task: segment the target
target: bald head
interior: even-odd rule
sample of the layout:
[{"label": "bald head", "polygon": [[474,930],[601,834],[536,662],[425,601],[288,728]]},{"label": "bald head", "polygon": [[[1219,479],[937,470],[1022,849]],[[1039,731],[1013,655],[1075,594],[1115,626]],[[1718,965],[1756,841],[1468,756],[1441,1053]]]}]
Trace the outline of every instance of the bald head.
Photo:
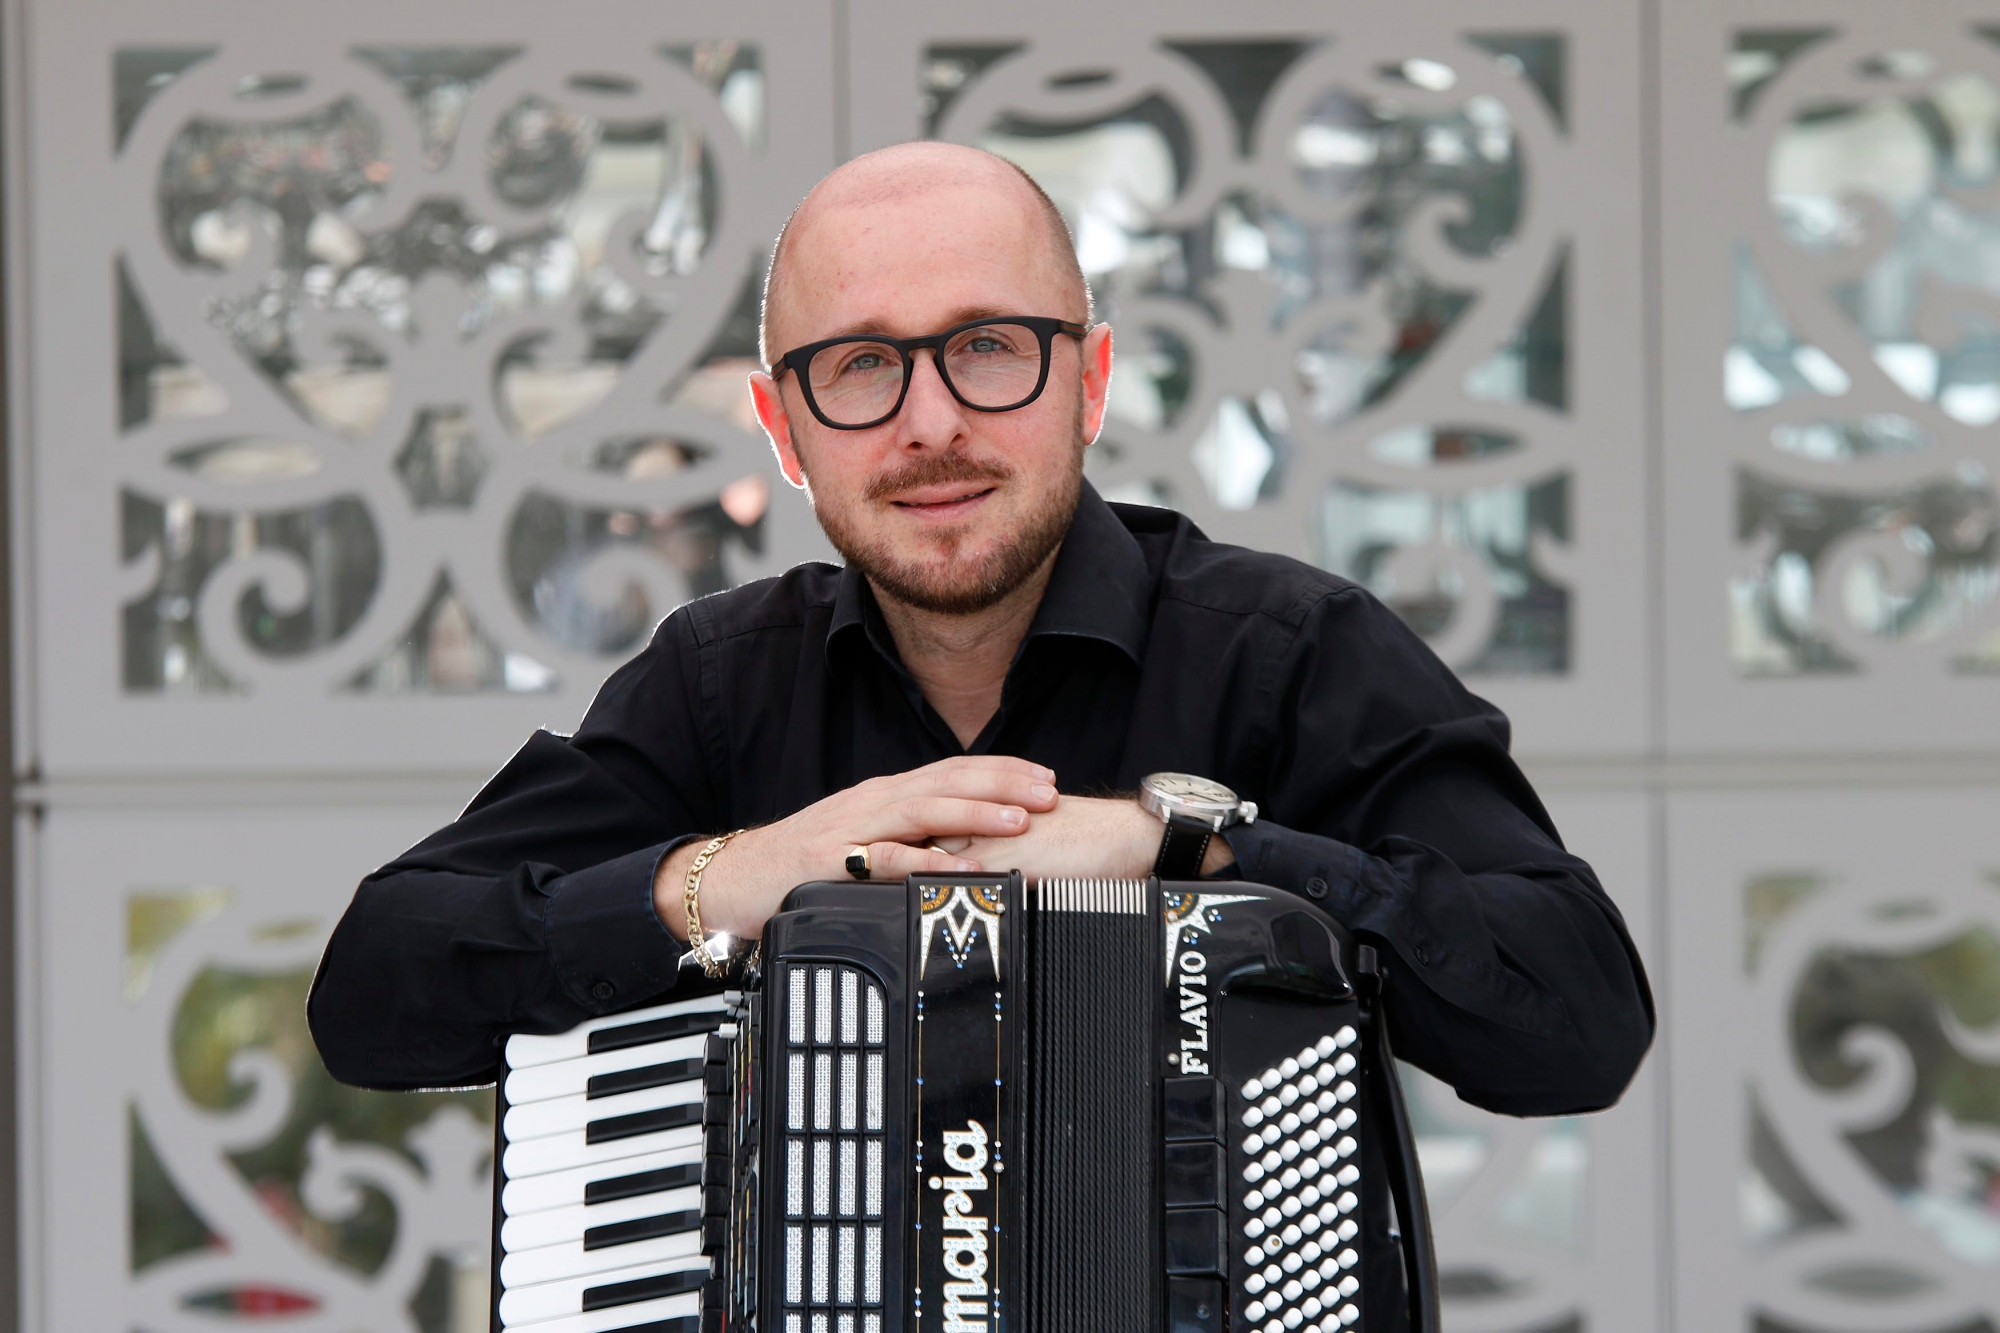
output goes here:
[{"label": "bald head", "polygon": [[797,207],[778,238],[766,280],[760,327],[760,352],[766,365],[787,349],[825,333],[800,327],[802,308],[828,276],[842,256],[824,251],[854,242],[856,216],[879,210],[901,210],[906,218],[949,217],[947,209],[928,213],[947,195],[962,205],[970,199],[1030,241],[1025,249],[1040,272],[1029,276],[1052,286],[1060,308],[1014,311],[1023,314],[1052,315],[1087,323],[1091,299],[1060,211],[1030,176],[1008,160],[974,147],[922,140],[894,146],[857,157],[823,178]]}]

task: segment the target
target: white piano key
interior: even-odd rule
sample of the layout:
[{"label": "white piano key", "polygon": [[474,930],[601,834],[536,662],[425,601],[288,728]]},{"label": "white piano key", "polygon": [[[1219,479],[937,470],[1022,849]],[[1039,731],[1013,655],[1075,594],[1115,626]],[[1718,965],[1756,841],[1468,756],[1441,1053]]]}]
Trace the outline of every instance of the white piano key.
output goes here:
[{"label": "white piano key", "polygon": [[[505,1287],[499,1303],[500,1320],[504,1327],[514,1328],[583,1314],[583,1293],[589,1289],[687,1270],[705,1278],[711,1271],[709,1260],[697,1254],[658,1262],[642,1262],[620,1269],[518,1287]],[[642,1301],[591,1313],[609,1314],[638,1309]],[[699,1286],[687,1294],[699,1300]],[[613,1323],[606,1327],[614,1329],[630,1325]]]},{"label": "white piano key", "polygon": [[[691,1146],[697,1153],[701,1151],[702,1125],[696,1124],[674,1129],[593,1144],[586,1143],[586,1134],[583,1130],[543,1137],[509,1145],[503,1157],[504,1170],[510,1179],[602,1163],[608,1163],[664,1149]],[[604,1174],[624,1174],[622,1170]]]},{"label": "white piano key", "polygon": [[702,1102],[705,1091],[699,1078],[605,1098],[589,1099],[581,1095],[547,1100],[510,1108],[505,1116],[504,1135],[510,1144],[558,1133],[583,1130],[591,1122],[654,1109]]},{"label": "white piano key", "polygon": [[700,1313],[700,1297],[698,1291],[526,1324],[504,1324],[503,1327],[532,1329],[534,1333],[609,1333],[678,1318],[698,1317]]},{"label": "white piano key", "polygon": [[625,1245],[586,1250],[580,1241],[505,1254],[500,1265],[500,1280],[506,1290],[651,1264],[663,1271],[667,1268],[665,1261],[699,1255],[701,1238],[698,1229]]},{"label": "white piano key", "polygon": [[513,1070],[506,1080],[505,1092],[510,1106],[521,1105],[557,1096],[586,1095],[588,1080],[598,1075],[704,1057],[706,1034],[696,1034],[653,1044],[626,1048]]},{"label": "white piano key", "polygon": [[507,1181],[502,1194],[502,1208],[508,1217],[517,1217],[548,1209],[583,1204],[589,1184],[671,1167],[701,1164],[703,1145],[697,1141],[690,1147],[684,1146],[604,1163],[599,1163]]},{"label": "white piano key", "polygon": [[675,1002],[589,1020],[564,1033],[551,1035],[516,1034],[508,1039],[506,1052],[509,1069],[518,1069],[588,1055],[590,1035],[598,1031],[687,1014],[710,1013],[720,1015],[739,998],[733,991],[722,994]]},{"label": "white piano key", "polygon": [[501,1240],[502,1249],[509,1254],[549,1245],[582,1241],[588,1228],[668,1214],[699,1210],[701,1188],[697,1185],[593,1205],[579,1203],[508,1218],[502,1225]]}]

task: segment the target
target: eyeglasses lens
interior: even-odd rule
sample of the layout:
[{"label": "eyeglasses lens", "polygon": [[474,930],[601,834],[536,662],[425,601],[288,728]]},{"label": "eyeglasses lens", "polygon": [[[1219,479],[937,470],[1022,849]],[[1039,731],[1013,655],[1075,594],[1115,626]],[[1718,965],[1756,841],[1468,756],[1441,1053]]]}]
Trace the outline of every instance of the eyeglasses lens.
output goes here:
[{"label": "eyeglasses lens", "polygon": [[[1021,405],[1034,393],[1042,372],[1042,346],[1036,332],[1024,326],[996,322],[955,333],[943,350],[944,370],[961,397],[976,408],[1005,409]],[[843,425],[862,425],[880,420],[894,409],[903,389],[904,361],[900,351],[885,343],[857,339],[820,350],[809,364],[808,379],[815,403],[828,418]]]}]

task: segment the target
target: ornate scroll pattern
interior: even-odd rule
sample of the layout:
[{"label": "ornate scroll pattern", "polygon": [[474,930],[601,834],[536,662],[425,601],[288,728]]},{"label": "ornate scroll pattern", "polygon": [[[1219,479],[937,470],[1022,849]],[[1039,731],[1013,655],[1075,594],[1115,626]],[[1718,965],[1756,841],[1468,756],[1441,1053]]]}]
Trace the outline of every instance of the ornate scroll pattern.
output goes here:
[{"label": "ornate scroll pattern", "polygon": [[1724,392],[1735,418],[1738,572],[1731,585],[1732,662],[1743,675],[1855,671],[1913,682],[1953,670],[1991,672],[2000,664],[2000,459],[1991,426],[2000,416],[2000,289],[1992,259],[2000,250],[2000,191],[1995,187],[1994,146],[2000,131],[2000,51],[1970,26],[1919,51],[1889,16],[1853,28],[1739,31],[1730,62],[1745,179],[1764,182],[1763,199],[1740,220],[1734,339],[1724,364]]},{"label": "ornate scroll pattern", "polygon": [[1808,874],[1761,878],[1749,885],[1749,993],[1737,1012],[1757,1030],[1745,1035],[1751,1050],[1789,1053],[1748,1066],[1751,1159],[1742,1212],[1754,1248],[1752,1302],[1786,1327],[1822,1330],[1977,1328],[1993,1316],[1996,1272],[2000,1272],[2000,915],[2000,895],[1989,882],[1938,886],[1915,898],[1900,884],[1835,883]]},{"label": "ornate scroll pattern", "polygon": [[1432,1208],[1446,1326],[1454,1333],[1504,1333],[1594,1326],[1583,1294],[1591,1261],[1583,1236],[1587,1211],[1588,1135],[1578,1120],[1532,1121],[1493,1116],[1460,1102],[1449,1086],[1406,1065],[1399,1068],[1415,1117],[1422,1168]]},{"label": "ornate scroll pattern", "polygon": [[1118,327],[1122,386],[1115,379],[1110,423],[1088,466],[1107,495],[1178,506],[1215,538],[1296,554],[1363,581],[1395,605],[1455,666],[1475,672],[1564,673],[1569,663],[1567,483],[1584,443],[1568,412],[1562,322],[1568,236],[1538,183],[1564,170],[1562,36],[1459,38],[1418,45],[1362,27],[1325,42],[1156,42],[1147,32],[996,47],[933,47],[926,58],[934,135],[993,147],[1033,173],[1066,212],[1102,316]]},{"label": "ornate scroll pattern", "polygon": [[[220,1108],[192,1095],[175,1057],[195,994],[215,974],[261,979],[309,977],[325,940],[320,931],[227,910],[176,933],[154,960],[131,1017],[142,1030],[129,1047],[139,1054],[130,1082],[135,1130],[208,1243],[154,1259],[131,1276],[131,1326],[158,1333],[215,1329],[220,1318],[260,1316],[302,1333],[362,1328],[437,1333],[485,1327],[485,1256],[490,1237],[491,1129],[466,1109],[467,1095],[424,1097],[435,1108],[396,1142],[341,1141],[323,1124],[311,1130],[295,1196],[268,1178],[253,1185],[239,1162],[277,1140],[300,1114],[301,1077],[326,1080],[313,1054],[260,1043],[237,1045],[227,1060],[227,1079],[238,1099]],[[368,1255],[365,1268],[327,1237],[384,1200],[389,1210],[386,1247]],[[255,1000],[239,991],[216,1019],[225,1029],[255,1023],[241,1008]],[[140,1224],[133,1237],[142,1254],[157,1241]],[[438,1286],[439,1264],[464,1278]]]},{"label": "ornate scroll pattern", "polygon": [[129,384],[119,469],[126,496],[126,687],[235,690],[274,700],[350,690],[553,689],[582,698],[649,625],[688,597],[822,552],[805,504],[787,489],[738,401],[750,342],[741,317],[780,214],[757,184],[764,116],[757,48],[723,41],[676,49],[610,39],[586,58],[567,47],[307,50],[285,43],[280,26],[154,74],[119,143],[115,205],[133,219],[120,260],[128,343],[156,343],[172,381]]}]

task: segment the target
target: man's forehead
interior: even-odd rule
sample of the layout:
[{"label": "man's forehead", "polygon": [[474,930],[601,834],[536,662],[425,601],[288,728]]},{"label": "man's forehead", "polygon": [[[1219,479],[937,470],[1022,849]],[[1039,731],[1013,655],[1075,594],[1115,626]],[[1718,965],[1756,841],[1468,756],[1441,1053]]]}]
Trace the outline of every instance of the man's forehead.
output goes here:
[{"label": "man's forehead", "polygon": [[862,193],[820,200],[798,219],[787,241],[787,288],[778,335],[793,343],[854,332],[924,333],[954,322],[998,313],[1053,314],[1065,302],[1062,276],[1049,257],[1045,223],[1031,194],[989,181],[956,182],[897,192],[894,198]]}]

